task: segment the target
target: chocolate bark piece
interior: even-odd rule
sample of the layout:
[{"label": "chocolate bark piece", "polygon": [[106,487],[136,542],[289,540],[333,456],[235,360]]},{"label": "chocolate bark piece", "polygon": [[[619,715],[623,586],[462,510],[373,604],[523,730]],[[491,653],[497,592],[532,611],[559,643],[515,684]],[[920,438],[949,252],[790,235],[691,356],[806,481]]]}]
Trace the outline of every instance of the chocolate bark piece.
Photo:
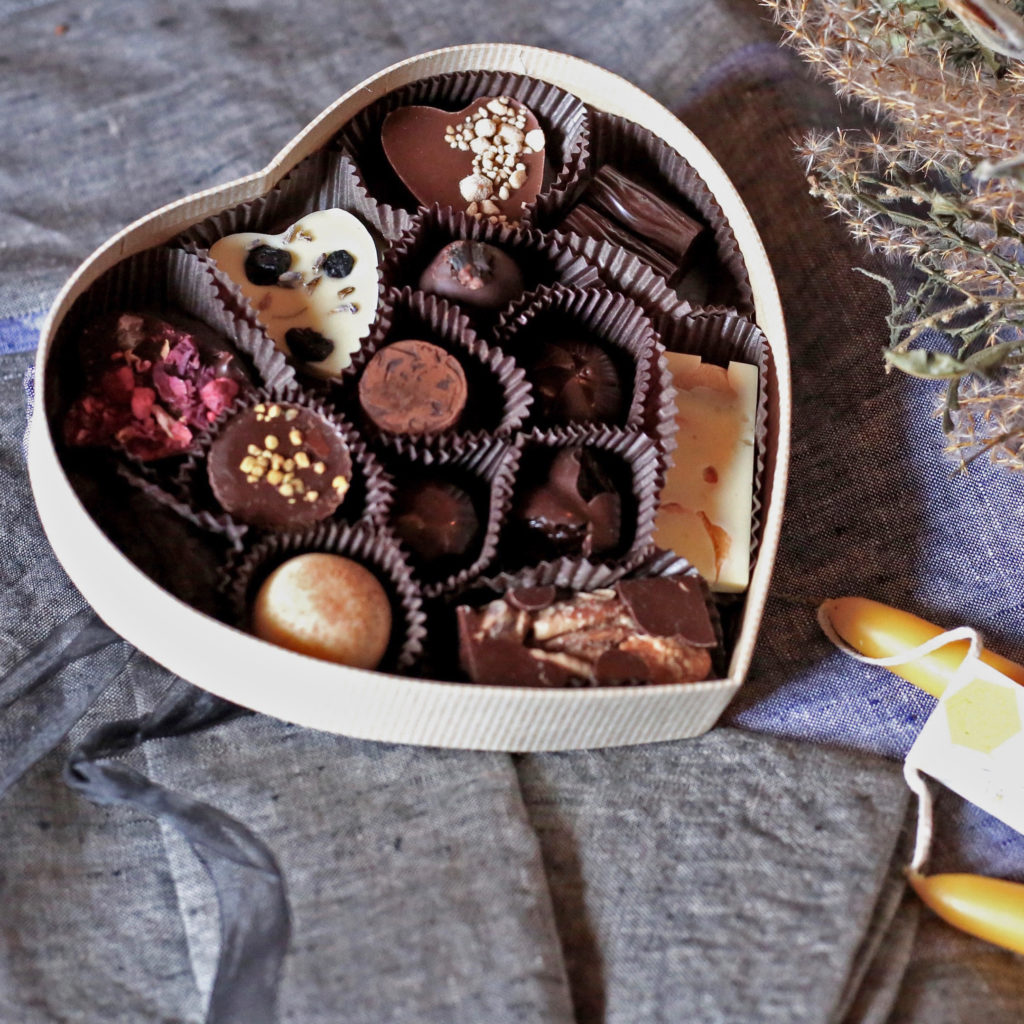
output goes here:
[{"label": "chocolate bark piece", "polygon": [[595,175],[585,193],[585,202],[616,221],[622,226],[683,266],[687,263],[693,243],[704,230],[703,226],[675,206],[667,202],[636,181],[624,175],[609,165],[604,165]]},{"label": "chocolate bark piece", "polygon": [[610,243],[631,253],[650,266],[672,283],[679,271],[679,267],[675,262],[645,243],[644,241],[585,204],[581,203],[574,207],[558,227],[558,230],[571,231],[581,236]]},{"label": "chocolate bark piece", "polygon": [[[706,678],[711,669],[710,649],[716,643],[699,581],[695,576],[632,580],[614,587],[544,602],[534,593],[521,600],[515,590],[477,610],[463,605],[457,609],[461,665],[472,681],[483,684],[541,687],[659,684],[694,682]],[[656,605],[659,611],[652,616],[645,613]]]},{"label": "chocolate bark piece", "polygon": [[501,309],[523,292],[524,285],[521,271],[513,259],[500,248],[472,240],[457,240],[448,244],[434,257],[419,279],[420,290],[466,305],[489,311]]},{"label": "chocolate bark piece", "polygon": [[395,533],[420,560],[430,563],[449,558],[459,558],[467,553],[480,535],[480,522],[469,494],[451,481],[421,479],[400,485],[395,497],[392,514],[392,524]]},{"label": "chocolate bark piece", "polygon": [[623,409],[623,392],[618,372],[612,359],[598,344],[578,339],[567,339],[545,344],[529,375],[535,386],[539,410],[545,419],[560,424],[575,422],[613,423],[620,419]]},{"label": "chocolate bark piece", "polygon": [[260,403],[237,414],[225,426],[211,446],[207,462],[207,473],[212,491],[223,508],[240,521],[271,530],[290,529],[311,525],[328,517],[339,507],[349,488],[353,464],[343,436],[331,422],[312,410],[287,403]]},{"label": "chocolate bark piece", "polygon": [[535,116],[526,106],[508,97],[481,97],[457,113],[426,106],[403,106],[388,114],[381,128],[381,141],[386,157],[399,178],[422,205],[440,204],[487,217],[516,221],[521,217],[523,205],[534,200],[541,188],[544,170],[544,134]]},{"label": "chocolate bark piece", "polygon": [[85,327],[79,345],[79,360],[86,381],[82,394],[71,404],[63,424],[64,440],[71,446],[115,448],[146,462],[181,454],[193,449],[197,433],[208,429],[239,395],[252,391],[247,370],[228,342],[203,324],[181,317],[168,318],[148,313],[119,313],[100,317]]},{"label": "chocolate bark piece", "polygon": [[380,430],[395,434],[418,435],[438,434],[455,426],[463,412],[468,394],[465,374],[458,360],[439,346],[420,340],[403,340],[391,344],[377,352],[369,362],[359,381],[359,400],[365,414]]},{"label": "chocolate bark piece", "polygon": [[579,447],[558,451],[545,478],[522,495],[514,511],[522,535],[521,549],[529,561],[543,561],[551,558],[600,555],[613,551],[619,545],[621,528],[621,500],[612,481],[589,449]]}]

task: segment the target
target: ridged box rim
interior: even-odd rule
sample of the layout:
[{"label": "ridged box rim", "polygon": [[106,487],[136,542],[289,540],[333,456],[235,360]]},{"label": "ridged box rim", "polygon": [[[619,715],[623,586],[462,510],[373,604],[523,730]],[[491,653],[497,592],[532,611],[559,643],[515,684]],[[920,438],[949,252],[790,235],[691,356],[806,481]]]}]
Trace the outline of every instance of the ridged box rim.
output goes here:
[{"label": "ridged box rim", "polygon": [[507,71],[542,79],[575,94],[587,104],[628,118],[653,132],[680,153],[705,181],[730,222],[749,274],[757,321],[770,345],[771,363],[768,381],[769,429],[761,541],[726,678],[702,683],[607,689],[541,690],[439,682],[353,669],[312,659],[263,642],[192,609],[150,580],[113,545],[83,508],[60,464],[44,406],[45,387],[39,386],[28,441],[30,477],[43,528],[59,560],[84,597],[109,626],[170,671],[228,700],[297,724],[365,739],[440,747],[509,751],[559,750],[636,744],[696,736],[710,729],[745,678],[755,647],[779,541],[788,468],[791,404],[788,350],[782,309],[767,255],[751,218],[729,178],[696,136],[663,106],[623,78],[574,56],[513,44],[476,44],[431,51],[394,64],[349,90],[288,143],[267,167],[250,175],[166,205],[118,232],[84,261],[59,292],[42,327],[36,366],[37,380],[43,382],[57,329],[79,295],[119,260],[170,239],[212,213],[264,194],[305,157],[327,143],[352,116],[384,94],[417,79],[453,71]]}]

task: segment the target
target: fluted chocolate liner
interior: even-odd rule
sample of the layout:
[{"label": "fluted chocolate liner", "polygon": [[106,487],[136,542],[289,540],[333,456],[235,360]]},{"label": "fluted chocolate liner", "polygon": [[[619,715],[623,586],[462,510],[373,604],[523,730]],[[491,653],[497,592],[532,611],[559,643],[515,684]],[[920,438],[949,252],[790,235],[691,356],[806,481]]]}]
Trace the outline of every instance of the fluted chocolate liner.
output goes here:
[{"label": "fluted chocolate liner", "polygon": [[209,217],[177,236],[172,243],[194,253],[206,253],[217,240],[227,235],[243,232],[256,232],[275,234],[282,232],[298,219],[320,208],[317,202],[327,172],[328,156],[325,151],[318,151],[302,161],[269,192],[259,198],[240,204]]},{"label": "fluted chocolate liner", "polygon": [[[382,278],[386,286],[417,286],[422,272],[443,247],[453,240],[468,239],[493,245],[503,250],[516,261],[523,276],[525,293],[546,285],[561,284],[567,287],[593,287],[601,283],[598,271],[589,262],[540,232],[510,225],[493,224],[460,211],[435,206],[417,212],[409,231],[386,253],[382,266]],[[467,308],[463,311],[475,322],[491,322],[493,315]]]},{"label": "fluted chocolate liner", "polygon": [[[376,528],[383,524],[394,487],[390,478],[357,430],[328,403],[318,396],[312,395],[295,381],[279,389],[264,391],[242,406],[233,409],[231,415],[258,403],[283,403],[300,405],[328,420],[343,437],[352,461],[352,476],[349,489],[339,507],[325,522],[366,523]],[[206,461],[213,443],[231,417],[225,417],[203,441],[199,451],[183,463],[174,480],[174,492],[182,494],[195,510],[223,518],[237,527],[245,526],[221,508],[213,494],[207,478]],[[254,533],[262,532],[253,527],[248,527]]]},{"label": "fluted chocolate liner", "polygon": [[291,558],[305,553],[316,552],[336,554],[358,562],[374,574],[383,586],[391,601],[393,616],[391,641],[379,667],[383,671],[405,671],[418,659],[426,632],[421,591],[402,552],[388,533],[359,526],[352,527],[337,523],[325,523],[296,533],[264,535],[257,542],[248,544],[224,569],[223,585],[235,624],[244,629],[250,629],[250,608],[260,585],[275,568]]},{"label": "fluted chocolate liner", "polygon": [[703,361],[726,367],[730,361],[754,364],[758,369],[758,399],[754,428],[755,454],[751,527],[751,568],[754,561],[761,534],[762,486],[764,475],[768,433],[767,383],[770,346],[762,331],[752,322],[732,312],[689,311],[681,304],[677,311],[660,319],[661,336],[666,350],[700,355]]},{"label": "fluted chocolate liner", "polygon": [[367,224],[371,230],[389,243],[398,239],[411,225],[412,217],[407,211],[378,203],[370,195],[351,157],[341,151],[329,151],[326,155],[325,176],[317,197],[315,209],[343,209],[357,216]]},{"label": "fluted chocolate liner", "polygon": [[517,446],[496,440],[470,445],[454,445],[433,450],[426,450],[388,461],[388,469],[399,483],[410,475],[417,479],[428,479],[434,469],[439,480],[451,480],[469,492],[475,492],[483,498],[474,504],[481,516],[482,537],[476,551],[461,568],[440,577],[430,571],[429,565],[416,568],[416,558],[409,556],[416,575],[420,580],[425,598],[433,598],[458,589],[485,571],[496,555],[503,514],[510,500],[521,450]]},{"label": "fluted chocolate liner", "polygon": [[[629,428],[643,427],[651,394],[652,359],[659,343],[656,333],[641,307],[626,297],[603,289],[565,288],[557,285],[541,288],[512,304],[501,316],[495,335],[499,345],[526,367],[528,380],[538,347],[547,342],[557,342],[567,326],[573,337],[594,342],[614,360],[627,401],[625,412],[614,426]],[[536,400],[527,426],[545,426]],[[673,410],[664,408],[664,419],[671,420]],[[556,325],[554,330],[544,328],[548,323]],[[577,425],[563,424],[570,429]]]},{"label": "fluted chocolate liner", "polygon": [[437,107],[456,112],[481,97],[510,96],[533,111],[545,133],[545,160],[552,170],[552,178],[545,191],[561,192],[578,177],[588,161],[587,108],[575,96],[549,83],[512,73],[475,71],[449,73],[419,80],[389,93],[357,114],[336,137],[335,144],[354,157],[361,181],[369,183],[368,192],[383,205],[413,210],[418,205],[390,166],[381,144],[381,128],[387,115],[400,107],[418,105]]},{"label": "fluted chocolate liner", "polygon": [[171,511],[186,521],[207,532],[223,537],[235,549],[240,549],[242,540],[249,530],[248,525],[238,522],[225,512],[218,513],[194,508],[181,493],[175,493],[153,479],[141,475],[132,468],[121,463],[117,467],[118,475],[142,492],[154,502]]},{"label": "fluted chocolate liner", "polygon": [[688,309],[694,306],[687,300],[682,300],[675,290],[669,286],[665,278],[647,263],[632,253],[611,243],[554,228],[549,234],[570,251],[584,259],[598,270],[602,283],[627,296],[642,307],[653,320],[684,304]]},{"label": "fluted chocolate liner", "polygon": [[[619,545],[605,556],[592,556],[590,562],[627,571],[647,553],[652,545],[661,462],[654,442],[643,433],[606,427],[535,430],[521,438],[522,453],[518,463],[514,491],[504,512],[497,572],[488,575],[494,585],[509,585],[508,580],[525,569],[510,539],[516,506],[525,491],[534,485],[538,465],[549,465],[559,450],[584,447],[593,450],[619,491],[622,509]],[[566,560],[561,558],[538,562],[534,567],[544,572],[549,572],[548,565]]]},{"label": "fluted chocolate liner", "polygon": [[[742,316],[752,316],[754,311],[752,293],[746,268],[731,226],[708,187],[689,163],[669,145],[646,129],[622,117],[597,110],[590,110],[590,137],[591,167],[596,170],[607,163],[628,174],[666,183],[683,201],[675,203],[708,226],[711,245],[697,241],[698,250],[695,270],[707,270],[707,263],[711,264],[709,279],[691,293],[685,276],[679,287],[679,295],[697,305],[722,304],[736,309]],[[546,228],[556,228],[560,206],[550,199],[542,210],[539,202],[535,223]],[[581,183],[574,194],[581,192],[585,183]],[[696,273],[692,277],[694,284],[698,277]]]},{"label": "fluted chocolate liner", "polygon": [[[470,445],[484,442],[487,438],[506,436],[519,429],[527,416],[531,400],[531,390],[521,367],[509,356],[479,339],[462,311],[441,298],[407,288],[386,291],[384,302],[385,312],[379,329],[375,329],[343,376],[336,400],[357,419],[366,434],[400,453],[410,453],[444,444]],[[369,360],[381,349],[394,342],[408,339],[428,341],[438,345],[457,358],[466,376],[468,395],[465,411],[455,427],[440,434],[409,436],[382,431],[360,412],[358,394],[359,381]]]}]

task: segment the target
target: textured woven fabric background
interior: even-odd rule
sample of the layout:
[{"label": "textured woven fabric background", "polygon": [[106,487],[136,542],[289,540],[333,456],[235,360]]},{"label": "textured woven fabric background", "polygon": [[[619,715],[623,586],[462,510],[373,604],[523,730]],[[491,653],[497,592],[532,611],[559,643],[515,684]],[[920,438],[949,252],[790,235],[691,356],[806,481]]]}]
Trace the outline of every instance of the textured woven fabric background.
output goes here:
[{"label": "textured woven fabric background", "polygon": [[[55,679],[45,705],[11,714],[3,673],[83,607],[39,532],[22,458],[23,381],[41,314],[73,267],[112,232],[163,203],[257,169],[336,96],[386,63],[458,41],[511,40],[572,52],[626,76],[681,115],[723,163],[752,211],[775,267],[788,319],[794,366],[794,457],[783,545],[752,677],[720,727],[700,740],[625,750],[522,757],[430,751],[357,742],[249,716],[191,736],[149,742],[126,760],[158,783],[227,811],[268,844],[282,868],[294,923],[279,999],[281,1021],[332,1024],[654,1024],[658,1022],[967,1022],[983,1011],[990,1024],[1024,1019],[1022,960],[951,931],[904,899],[899,876],[907,798],[897,762],[929,710],[928,699],[886,673],[845,663],[818,634],[812,611],[823,596],[861,591],[954,623],[968,613],[1004,654],[1024,656],[1020,579],[1021,482],[980,467],[962,478],[940,457],[928,390],[881,374],[884,302],[878,288],[851,270],[867,260],[809,198],[790,143],[802,130],[856,120],[777,47],[776,32],[746,0],[629,0],[616,4],[365,3],[111,2],[82,4],[0,0],[0,684],[0,781],[24,755],[25,739],[57,707],[72,715],[100,683],[115,677],[70,736],[9,789],[0,804],[0,1022],[201,1022],[218,960],[218,912],[210,879],[177,833],[125,808],[93,806],[66,787],[60,774],[70,749],[95,724],[147,712],[171,682],[166,673],[118,643]],[[1024,880],[1024,840],[950,796],[941,801],[939,868],[977,868]]]}]

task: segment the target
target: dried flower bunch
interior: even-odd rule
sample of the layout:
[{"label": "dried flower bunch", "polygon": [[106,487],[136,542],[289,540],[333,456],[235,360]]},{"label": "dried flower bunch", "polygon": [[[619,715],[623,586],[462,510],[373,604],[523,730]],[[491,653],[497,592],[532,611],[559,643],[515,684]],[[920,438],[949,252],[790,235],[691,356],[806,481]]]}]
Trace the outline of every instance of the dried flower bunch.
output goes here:
[{"label": "dried flower bunch", "polygon": [[1024,0],[771,0],[761,0],[785,31],[785,40],[832,82],[841,97],[856,100],[878,117],[874,130],[813,133],[801,142],[812,192],[845,219],[853,235],[902,266],[898,284],[871,273],[891,294],[889,365],[920,378],[948,380],[942,419],[951,450],[966,462],[985,452],[1006,468],[1024,469],[1024,69]]}]

